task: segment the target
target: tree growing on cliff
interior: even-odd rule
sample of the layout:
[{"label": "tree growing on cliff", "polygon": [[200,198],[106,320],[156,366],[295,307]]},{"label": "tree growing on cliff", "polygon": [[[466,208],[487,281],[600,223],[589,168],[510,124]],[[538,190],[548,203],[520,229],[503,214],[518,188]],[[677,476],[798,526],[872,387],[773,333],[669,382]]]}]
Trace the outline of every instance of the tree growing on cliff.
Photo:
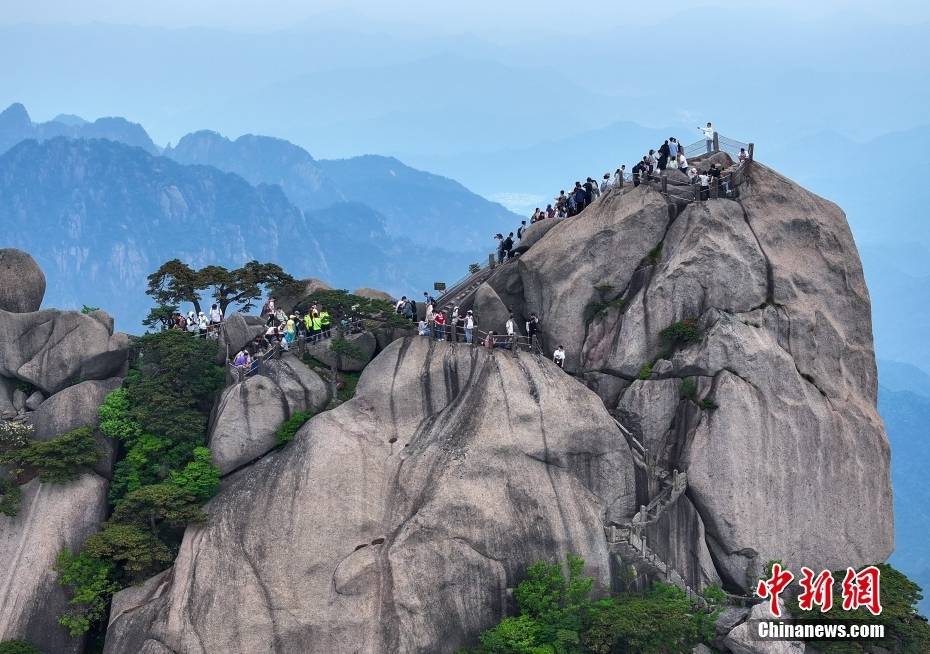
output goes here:
[{"label": "tree growing on cliff", "polygon": [[171,315],[184,303],[191,303],[198,314],[201,310],[202,293],[215,301],[224,315],[231,306],[238,305],[238,310],[250,310],[261,297],[271,289],[283,287],[294,282],[294,278],[276,264],[251,261],[240,267],[231,270],[219,265],[209,265],[198,270],[177,259],[173,259],[161,265],[156,271],[149,275],[146,293],[154,299],[157,304],[143,323],[150,327],[160,323],[167,325]]}]

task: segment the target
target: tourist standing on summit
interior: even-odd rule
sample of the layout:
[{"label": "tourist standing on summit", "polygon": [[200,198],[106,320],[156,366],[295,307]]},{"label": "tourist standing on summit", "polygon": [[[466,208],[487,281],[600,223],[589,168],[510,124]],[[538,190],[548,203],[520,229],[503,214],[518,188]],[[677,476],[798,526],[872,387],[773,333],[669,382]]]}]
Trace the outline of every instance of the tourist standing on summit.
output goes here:
[{"label": "tourist standing on summit", "polygon": [[659,147],[659,157],[657,163],[658,169],[663,172],[666,169],[670,154],[670,150],[669,141],[667,140]]},{"label": "tourist standing on summit", "polygon": [[706,127],[699,127],[703,134],[706,144],[706,151],[708,154],[712,153],[713,147],[713,142],[715,130],[711,122],[707,122]]}]

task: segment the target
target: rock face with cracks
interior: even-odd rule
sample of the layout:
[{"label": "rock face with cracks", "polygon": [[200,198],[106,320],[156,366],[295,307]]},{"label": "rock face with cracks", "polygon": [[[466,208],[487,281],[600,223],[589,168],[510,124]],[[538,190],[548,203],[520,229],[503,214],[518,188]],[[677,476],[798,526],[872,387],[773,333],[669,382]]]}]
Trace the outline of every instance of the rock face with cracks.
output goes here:
[{"label": "rock face with cracks", "polygon": [[602,527],[605,520],[628,521],[634,510],[634,471],[628,446],[596,395],[541,357],[444,344],[416,337],[393,342],[364,372],[353,400],[315,417],[300,430],[294,442],[230,477],[220,494],[208,504],[209,523],[187,529],[179,557],[169,572],[115,599],[105,652],[139,651],[153,642],[176,652],[451,652],[472,642],[477,632],[492,625],[511,609],[508,594],[533,561],[562,559],[571,551],[585,557],[589,573],[606,586],[610,581],[609,557]]},{"label": "rock face with cracks", "polygon": [[209,443],[214,462],[222,474],[226,474],[266,453],[277,445],[276,432],[283,422],[299,411],[319,411],[329,402],[331,393],[328,386],[320,377],[292,355],[284,354],[280,359],[267,362],[268,373],[253,376],[226,389],[219,401],[211,430]]},{"label": "rock face with cracks", "polygon": [[[834,568],[882,562],[894,548],[888,444],[876,407],[876,376],[869,300],[856,247],[841,209],[756,162],[743,176],[738,198],[671,206],[651,187],[612,191],[580,215],[551,226],[516,263],[495,274],[469,300],[477,315],[498,315],[502,303],[525,315],[535,310],[541,318],[543,348],[549,353],[560,342],[567,350],[566,367],[586,380],[612,410],[642,438],[659,470],[688,472],[687,502],[650,529],[650,538],[687,580],[720,578],[732,592],[747,588],[767,559],[781,559],[790,567]],[[659,332],[683,320],[697,328],[692,339],[663,339]]]},{"label": "rock face with cracks", "polygon": [[93,473],[88,473],[67,484],[43,484],[36,478],[23,486],[20,510],[15,519],[0,515],[0,560],[4,574],[0,578],[0,641],[18,639],[28,640],[45,651],[65,654],[83,652],[83,640],[70,637],[67,630],[57,623],[57,617],[67,609],[68,596],[57,582],[54,565],[59,552],[66,548],[75,551],[88,536],[97,531],[106,515],[106,480]]},{"label": "rock face with cracks", "polygon": [[66,387],[85,380],[102,380],[125,374],[129,341],[124,334],[114,333],[112,322],[101,319],[107,315],[100,311],[93,315],[50,309],[28,313],[13,313],[0,310],[0,376],[17,379],[33,384],[48,395],[56,393]]}]

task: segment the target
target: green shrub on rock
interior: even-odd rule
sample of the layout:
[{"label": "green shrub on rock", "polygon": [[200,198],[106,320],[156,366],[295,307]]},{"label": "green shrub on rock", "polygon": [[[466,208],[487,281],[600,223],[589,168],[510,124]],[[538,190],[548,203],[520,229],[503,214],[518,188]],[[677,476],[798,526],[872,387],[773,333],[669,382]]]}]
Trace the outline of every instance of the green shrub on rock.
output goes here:
[{"label": "green shrub on rock", "polygon": [[21,491],[18,485],[12,480],[0,478],[0,514],[10,517],[15,517],[18,512],[21,500]]},{"label": "green shrub on rock", "polygon": [[278,429],[276,433],[278,444],[285,444],[291,441],[302,426],[306,422],[315,415],[312,411],[299,411],[291,415]]},{"label": "green shrub on rock", "polygon": [[74,555],[67,551],[62,551],[57,558],[55,569],[58,574],[59,583],[71,590],[70,607],[65,614],[59,617],[58,622],[67,628],[72,636],[78,636],[87,632],[92,623],[104,618],[107,614],[109,597],[120,588],[113,578],[114,567],[111,562],[82,553]]},{"label": "green shrub on rock", "polygon": [[77,477],[80,473],[82,466],[91,466],[98,461],[100,455],[94,431],[91,427],[83,427],[71,431],[48,441],[32,441],[23,446],[15,448],[0,454],[0,463],[6,464],[18,469],[34,469],[42,482],[65,483]]},{"label": "green shrub on rock", "polygon": [[520,615],[507,618],[481,635],[477,649],[463,651],[478,654],[612,654],[616,652],[636,652],[640,654],[664,654],[690,651],[696,644],[708,641],[714,637],[713,625],[718,612],[703,609],[692,603],[684,592],[672,585],[657,583],[647,592],[618,595],[598,600],[592,599],[593,579],[582,575],[583,560],[570,554],[567,561],[567,577],[561,565],[538,562],[527,569],[527,578],[519,584],[514,594]]},{"label": "green shrub on rock", "polygon": [[0,642],[0,654],[43,654],[43,652],[27,641],[19,640],[12,640]]}]

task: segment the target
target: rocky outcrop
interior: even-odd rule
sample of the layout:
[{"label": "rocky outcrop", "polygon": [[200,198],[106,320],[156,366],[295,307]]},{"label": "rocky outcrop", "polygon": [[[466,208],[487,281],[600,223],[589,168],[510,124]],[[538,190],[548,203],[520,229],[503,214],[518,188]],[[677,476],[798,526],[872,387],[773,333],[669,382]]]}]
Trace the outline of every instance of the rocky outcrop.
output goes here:
[{"label": "rocky outcrop", "polygon": [[38,311],[45,293],[46,283],[44,274],[32,257],[28,253],[15,249],[0,249],[0,310],[16,313],[24,313]]},{"label": "rocky outcrop", "polygon": [[[38,440],[49,440],[72,430],[86,426],[95,426],[99,423],[98,410],[108,394],[122,385],[122,378],[116,377],[107,380],[99,381],[86,381],[67,388],[50,397],[33,413],[28,416],[34,428],[34,437]],[[116,446],[109,438],[97,434],[98,446],[101,456],[93,470],[104,477],[109,478],[115,458]]]},{"label": "rocky outcrop", "polygon": [[332,290],[331,286],[322,280],[314,278],[307,278],[298,281],[294,284],[283,289],[279,289],[275,294],[276,304],[286,312],[290,312],[301,302],[309,296],[319,291],[328,290]]},{"label": "rocky outcrop", "polygon": [[96,531],[107,515],[107,482],[95,474],[89,473],[68,484],[41,484],[37,478],[22,486],[21,509],[15,519],[0,515],[0,558],[3,574],[0,578],[0,641],[16,639],[28,640],[43,651],[65,654],[83,652],[83,641],[69,636],[67,630],[57,623],[57,617],[65,611],[68,599],[64,590],[57,582],[54,567],[56,558],[62,549],[76,550],[87,537]]},{"label": "rocky outcrop", "polygon": [[[782,559],[790,567],[835,568],[883,561],[893,548],[888,442],[875,406],[876,380],[868,295],[856,249],[842,210],[756,162],[744,173],[738,199],[671,205],[652,187],[612,191],[576,218],[556,222],[520,258],[491,277],[470,299],[477,315],[498,315],[503,304],[524,316],[535,310],[541,318],[543,347],[549,352],[559,342],[567,349],[566,367],[584,378],[644,442],[659,470],[686,470],[689,483],[682,515],[668,515],[669,524],[652,527],[681,576],[695,580],[705,576],[708,551],[716,572],[730,590],[746,589],[766,559]],[[693,340],[662,339],[660,331],[682,320],[697,327]],[[724,154],[700,162],[730,164]]]},{"label": "rocky outcrop", "polygon": [[344,372],[357,372],[363,370],[372,359],[377,351],[378,343],[374,334],[368,330],[360,333],[344,335],[345,341],[353,348],[352,355],[334,352],[331,347],[334,343],[333,339],[328,339],[307,345],[306,351],[314,358],[326,365]]},{"label": "rocky outcrop", "polygon": [[806,650],[805,643],[798,641],[761,641],[757,639],[751,630],[755,628],[755,622],[762,620],[771,621],[780,619],[785,620],[791,616],[785,609],[783,601],[779,600],[781,618],[775,618],[767,601],[753,606],[746,620],[732,628],[722,640],[723,647],[733,654],[803,654]]},{"label": "rocky outcrop", "polygon": [[390,302],[394,301],[393,296],[387,292],[371,288],[364,287],[356,289],[351,293],[354,295],[375,300],[382,300]]},{"label": "rocky outcrop", "polygon": [[128,340],[124,334],[114,333],[112,328],[97,318],[76,312],[68,312],[51,309],[28,313],[15,313],[0,311],[0,376],[18,379],[33,384],[49,396],[68,386],[86,380],[101,380],[126,374]]},{"label": "rocky outcrop", "polygon": [[217,363],[222,364],[230,357],[234,357],[237,352],[266,331],[266,322],[259,317],[235,313],[225,319],[220,331],[219,344],[217,359]]},{"label": "rocky outcrop", "polygon": [[151,640],[177,652],[450,652],[471,643],[476,633],[500,619],[510,608],[509,593],[532,561],[561,559],[570,551],[581,555],[600,584],[610,583],[610,563],[602,526],[605,519],[628,520],[634,511],[633,466],[628,446],[596,396],[543,358],[436,343],[419,337],[394,342],[365,369],[354,399],[310,420],[292,444],[231,477],[208,506],[209,523],[188,529],[174,568],[160,582],[146,588],[145,598],[125,603],[118,594],[113,607],[125,607],[110,623],[105,652],[138,651]]},{"label": "rocky outcrop", "polygon": [[329,387],[319,376],[290,354],[285,354],[279,359],[266,362],[262,374],[251,377],[226,389],[218,404],[209,439],[214,462],[223,474],[227,474],[265,454],[277,445],[276,430],[297,411],[319,411],[329,403],[331,396]]}]

